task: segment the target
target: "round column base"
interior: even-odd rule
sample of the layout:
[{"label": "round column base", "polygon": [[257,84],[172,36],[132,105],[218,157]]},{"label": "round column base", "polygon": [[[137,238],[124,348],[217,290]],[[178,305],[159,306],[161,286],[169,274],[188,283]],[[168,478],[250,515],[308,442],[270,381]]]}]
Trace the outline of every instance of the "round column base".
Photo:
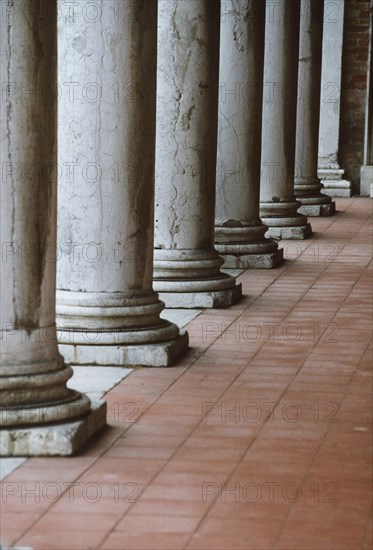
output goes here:
[{"label": "round column base", "polygon": [[60,352],[63,354],[66,364],[89,365],[168,366],[188,349],[188,337],[186,333],[180,334],[179,327],[159,316],[165,304],[159,300],[157,293],[151,290],[128,293],[79,292],[57,291],[57,333]]},{"label": "round column base", "polygon": [[174,339],[151,344],[114,345],[82,344],[60,344],[59,348],[64,357],[66,363],[75,365],[124,366],[166,367],[170,366],[182,355],[188,350],[188,345],[189,341],[187,332],[178,329],[178,336]]},{"label": "round column base", "polygon": [[242,295],[241,285],[237,285],[234,277],[220,271],[220,268],[224,261],[218,254],[215,249],[207,250],[177,249],[165,250],[156,248],[155,252],[153,286],[155,291],[159,293],[160,298],[165,304],[167,308],[209,308],[228,307],[237,301]]},{"label": "round column base", "polygon": [[215,248],[224,260],[223,266],[226,268],[239,269],[254,268],[272,268],[278,265],[282,259],[282,252],[278,251],[278,247],[277,242],[265,238],[265,234],[268,226],[262,225],[259,219],[259,224],[251,226],[243,225],[236,226],[216,225],[215,230]]},{"label": "round column base", "polygon": [[[67,456],[76,454],[79,449],[98,431],[106,425],[106,402],[100,402],[92,404],[88,414],[82,418],[75,420],[60,422],[51,423],[46,425],[26,426],[13,426],[2,428],[0,432],[0,456],[6,457],[25,456]],[[23,409],[21,412],[26,415],[27,410]]]}]

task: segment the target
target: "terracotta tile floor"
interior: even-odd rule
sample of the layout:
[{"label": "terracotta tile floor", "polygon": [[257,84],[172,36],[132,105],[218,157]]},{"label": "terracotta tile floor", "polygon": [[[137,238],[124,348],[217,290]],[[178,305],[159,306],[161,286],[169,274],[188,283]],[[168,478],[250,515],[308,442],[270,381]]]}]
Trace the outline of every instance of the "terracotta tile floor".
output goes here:
[{"label": "terracotta tile floor", "polygon": [[315,235],[307,241],[282,241],[287,261],[276,270],[249,270],[239,276],[246,297],[231,309],[204,312],[188,324],[192,350],[172,369],[136,369],[107,393],[110,427],[76,458],[29,458],[2,481],[1,540],[9,545],[28,546],[36,550],[195,549],[265,549],[354,550],[371,548],[371,347],[372,296],[371,275],[372,234],[369,219],[372,206],[370,199],[337,199],[337,216],[311,220]]}]

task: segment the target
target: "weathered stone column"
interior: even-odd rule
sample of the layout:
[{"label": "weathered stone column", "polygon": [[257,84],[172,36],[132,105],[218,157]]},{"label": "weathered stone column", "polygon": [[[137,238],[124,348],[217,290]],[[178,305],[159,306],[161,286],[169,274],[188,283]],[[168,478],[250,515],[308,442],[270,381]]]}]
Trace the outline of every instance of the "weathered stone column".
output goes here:
[{"label": "weathered stone column", "polygon": [[370,20],[369,43],[369,52],[367,72],[367,83],[366,106],[365,130],[364,141],[364,163],[361,167],[360,195],[367,195],[373,198],[373,35],[373,0],[371,0],[370,7]]},{"label": "weathered stone column", "polygon": [[219,103],[217,166],[217,188],[215,234],[215,247],[225,260],[224,267],[233,268],[273,268],[282,261],[282,249],[278,250],[276,241],[265,238],[266,226],[262,224],[259,215],[259,200],[263,78],[265,6],[263,0],[228,0],[222,3],[220,48]]},{"label": "weathered stone column", "polygon": [[266,2],[265,58],[264,67],[264,83],[261,174],[260,195],[260,216],[269,229],[266,236],[284,239],[303,239],[311,235],[311,228],[305,216],[296,212],[301,204],[295,200],[294,191],[295,140],[296,124],[297,90],[300,9],[300,0],[281,0],[281,2]]},{"label": "weathered stone column", "polygon": [[161,0],[159,4],[158,41],[156,186],[154,287],[169,307],[205,308],[231,305],[241,294],[241,285],[236,285],[234,278],[220,271],[223,260],[214,248],[215,182],[218,104],[218,82],[220,7],[216,0]]},{"label": "weathered stone column", "polygon": [[[169,366],[187,348],[188,338],[186,333],[180,334],[177,326],[159,317],[164,305],[152,288],[155,139],[157,2],[153,0],[121,1],[114,11],[111,2],[95,2],[96,9],[89,12],[76,10],[73,19],[61,25],[59,48],[60,83],[62,94],[59,106],[59,163],[64,176],[60,179],[59,250],[62,256],[58,263],[57,320],[60,331],[60,347],[69,362],[77,364]],[[75,83],[67,92],[64,88],[64,83]]]},{"label": "weathered stone column", "polygon": [[1,105],[1,150],[2,168],[0,212],[2,250],[0,296],[1,339],[0,350],[0,448],[2,456],[33,455],[66,455],[74,453],[96,430],[105,424],[105,404],[100,405],[92,412],[89,398],[66,387],[66,382],[72,375],[72,369],[66,366],[58,351],[55,321],[56,215],[56,160],[57,24],[56,1],[14,0],[3,14],[1,25],[1,73],[5,83]]},{"label": "weathered stone column", "polygon": [[302,205],[298,212],[310,216],[328,216],[335,213],[335,204],[330,197],[320,192],[323,187],[317,175],[320,101],[321,66],[323,17],[323,10],[324,4],[323,0],[301,0],[301,14],[299,48],[298,83],[297,119],[296,140],[295,173],[294,189],[296,197]]},{"label": "weathered stone column", "polygon": [[338,157],[339,147],[340,113],[341,84],[342,66],[343,29],[344,23],[344,6],[345,0],[337,0],[332,2],[327,0],[324,5],[324,15],[322,57],[321,92],[318,164],[318,175],[324,186],[323,193],[332,196],[351,197],[351,182],[343,178],[344,170],[340,167]]}]

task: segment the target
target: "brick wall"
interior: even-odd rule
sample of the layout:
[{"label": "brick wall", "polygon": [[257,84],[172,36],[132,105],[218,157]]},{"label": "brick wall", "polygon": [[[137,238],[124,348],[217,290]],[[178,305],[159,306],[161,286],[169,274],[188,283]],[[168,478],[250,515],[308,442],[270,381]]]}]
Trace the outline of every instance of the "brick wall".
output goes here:
[{"label": "brick wall", "polygon": [[353,193],[359,193],[360,185],[360,167],[363,163],[365,114],[367,71],[369,27],[370,0],[345,0],[344,42],[343,46],[341,100],[341,114],[339,160],[341,167],[345,169],[345,177],[353,183]]}]

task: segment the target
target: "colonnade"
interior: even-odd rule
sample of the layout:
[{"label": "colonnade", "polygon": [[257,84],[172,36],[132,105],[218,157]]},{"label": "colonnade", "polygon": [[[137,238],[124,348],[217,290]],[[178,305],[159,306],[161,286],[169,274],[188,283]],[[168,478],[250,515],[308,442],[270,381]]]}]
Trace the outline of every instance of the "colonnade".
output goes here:
[{"label": "colonnade", "polygon": [[[14,0],[12,6],[20,11],[8,14],[7,32],[1,33],[2,73],[9,75],[6,97],[2,103],[1,152],[4,161],[1,197],[1,226],[3,257],[1,265],[1,450],[3,454],[71,454],[106,421],[104,404],[93,408],[87,397],[65,387],[72,371],[68,365],[125,365],[170,366],[188,350],[188,334],[159,316],[164,308],[203,308],[228,307],[241,298],[241,286],[225,268],[273,268],[283,261],[278,239],[306,239],[312,232],[307,216],[333,214],[332,199],[320,193],[322,186],[317,176],[318,112],[321,65],[322,0],[282,0],[278,3],[255,0],[226,0],[221,4],[216,0],[155,0],[79,2],[71,13],[71,2],[60,2],[58,15],[56,0]],[[30,92],[25,98],[11,83],[23,84]],[[86,93],[76,98],[74,93],[82,85]],[[25,3],[31,9],[22,14]]]}]

